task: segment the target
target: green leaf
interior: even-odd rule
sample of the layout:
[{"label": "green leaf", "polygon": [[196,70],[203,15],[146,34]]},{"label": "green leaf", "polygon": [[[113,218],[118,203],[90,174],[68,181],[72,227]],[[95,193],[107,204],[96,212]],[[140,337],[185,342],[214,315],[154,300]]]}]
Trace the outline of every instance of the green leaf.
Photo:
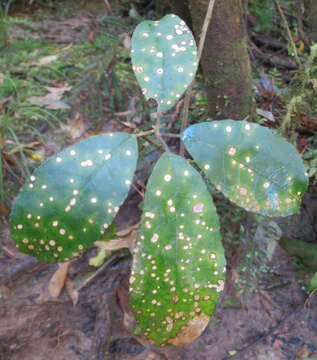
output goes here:
[{"label": "green leaf", "polygon": [[112,222],[127,194],[135,171],[137,158],[137,144],[134,136],[124,133],[114,133],[95,136],[69,147],[48,160],[37,169],[22,189],[15,202],[11,215],[11,231],[13,239],[20,251],[32,255],[42,261],[51,262],[58,262],[71,259],[81,253],[99,239]]},{"label": "green leaf", "polygon": [[317,289],[317,271],[313,276],[310,281],[309,288],[310,291],[315,291],[313,290]]},{"label": "green leaf", "polygon": [[297,212],[300,206],[302,197],[307,190],[308,182],[303,163],[296,149],[283,138],[273,131],[260,125],[243,121],[224,120],[207,123],[202,123],[191,126],[184,132],[183,139],[185,146],[198,165],[204,172],[209,180],[233,202],[249,211],[271,216],[287,216]]},{"label": "green leaf", "polygon": [[189,343],[199,336],[207,325],[216,305],[221,292],[224,286],[225,272],[225,259],[221,238],[217,213],[211,197],[205,185],[198,172],[179,156],[165,153],[157,163],[147,185],[140,232],[136,245],[132,270],[130,278],[130,297],[131,305],[139,325],[145,335],[157,346],[162,346],[170,344],[179,345]]},{"label": "green leaf", "polygon": [[154,98],[160,105],[160,111],[165,112],[174,106],[192,81],[198,66],[197,49],[195,41],[191,32],[183,20],[173,14],[168,14],[159,21],[144,21],[137,26],[133,34],[132,41],[132,49],[131,53],[133,68],[138,82],[146,99]]}]

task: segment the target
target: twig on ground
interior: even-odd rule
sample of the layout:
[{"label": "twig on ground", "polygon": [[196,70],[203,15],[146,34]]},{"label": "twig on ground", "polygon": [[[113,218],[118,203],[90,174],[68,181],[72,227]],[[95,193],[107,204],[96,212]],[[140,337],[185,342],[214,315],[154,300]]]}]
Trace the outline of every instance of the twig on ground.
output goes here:
[{"label": "twig on ground", "polygon": [[310,304],[312,297],[317,294],[317,288],[315,289],[310,293],[308,297],[305,301],[304,306],[304,308],[308,308]]},{"label": "twig on ground", "polygon": [[[113,254],[95,273],[87,279],[76,289],[78,292],[82,290],[89,284],[105,270],[114,260],[118,258],[118,254]],[[119,258],[124,256],[120,255]]]},{"label": "twig on ground", "polygon": [[255,51],[258,55],[268,61],[274,65],[278,67],[282,67],[286,68],[290,70],[294,70],[298,68],[297,67],[296,63],[287,59],[284,60],[283,58],[279,56],[279,57],[273,54],[267,54],[262,51],[257,45],[252,42],[252,40],[248,39],[248,43],[251,49]]}]

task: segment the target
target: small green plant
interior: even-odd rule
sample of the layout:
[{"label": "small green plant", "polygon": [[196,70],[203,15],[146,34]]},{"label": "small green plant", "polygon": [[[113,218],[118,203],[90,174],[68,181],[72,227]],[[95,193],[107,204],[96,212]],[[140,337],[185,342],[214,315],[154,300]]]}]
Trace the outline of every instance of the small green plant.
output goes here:
[{"label": "small green plant", "polygon": [[4,3],[0,2],[0,49],[1,49],[6,46],[8,41],[7,22],[7,18],[9,10],[11,3],[15,0],[8,0],[8,1]]},{"label": "small green plant", "polygon": [[[156,164],[147,184],[140,226],[133,254],[133,262],[130,280],[130,296],[131,306],[141,331],[155,346],[178,345],[189,343],[199,336],[207,325],[224,288],[226,263],[216,208],[199,171],[184,158],[171,152],[165,143],[160,120],[161,112],[172,108],[191,84],[198,66],[197,48],[192,34],[184,21],[174,15],[168,15],[159,21],[144,21],[135,28],[132,40],[132,62],[134,71],[146,99],[154,98],[158,105],[156,127],[146,132],[131,134],[117,132],[91,137],[62,151],[35,170],[18,195],[11,213],[11,231],[14,242],[20,251],[35,256],[41,261],[52,262],[68,261],[82,253],[102,236],[110,225],[124,200],[132,183],[138,157],[137,139],[145,135],[154,134],[162,143],[166,150]],[[209,181],[230,200],[246,210],[273,217],[290,215],[297,212],[308,184],[304,166],[295,148],[274,132],[257,124],[244,121],[222,120],[188,126],[182,135],[182,141],[198,167]]]}]

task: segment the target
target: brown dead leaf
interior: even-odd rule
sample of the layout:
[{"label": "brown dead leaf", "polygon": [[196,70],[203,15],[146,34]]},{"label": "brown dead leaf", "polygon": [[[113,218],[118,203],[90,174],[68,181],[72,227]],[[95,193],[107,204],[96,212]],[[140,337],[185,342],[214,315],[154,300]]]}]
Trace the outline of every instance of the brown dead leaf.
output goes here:
[{"label": "brown dead leaf", "polygon": [[68,123],[64,128],[70,135],[73,138],[71,139],[75,139],[79,138],[85,134],[86,128],[85,124],[84,123],[83,116],[79,113],[77,112],[74,119],[69,120]]},{"label": "brown dead leaf", "polygon": [[46,56],[39,59],[35,64],[35,65],[44,66],[49,64],[54,61],[58,59],[58,55],[53,55],[49,56]]},{"label": "brown dead leaf", "polygon": [[169,340],[168,342],[173,345],[177,346],[181,346],[193,342],[196,338],[200,336],[207,326],[209,322],[210,318],[209,316],[205,315],[201,315],[189,321],[187,325],[182,327],[182,330],[178,333],[176,337]]},{"label": "brown dead leaf", "polygon": [[137,234],[137,230],[134,230],[133,232],[125,237],[107,241],[95,241],[97,242],[93,243],[101,249],[108,251],[113,251],[118,250],[124,248],[129,248],[130,252],[132,252],[135,246],[135,243]]},{"label": "brown dead leaf", "polygon": [[4,108],[6,108],[5,105],[12,100],[12,97],[8,97],[6,98],[0,99],[0,110],[1,112],[5,112],[6,109]]},{"label": "brown dead leaf", "polygon": [[58,98],[56,99],[61,99],[65,92],[67,92],[71,90],[72,88],[72,86],[66,86],[62,87],[45,87],[45,88],[50,94],[54,94],[54,97]]},{"label": "brown dead leaf", "polygon": [[[296,354],[296,359],[306,359],[311,355],[311,351],[306,345],[300,349]],[[311,360],[313,360],[312,358]]]},{"label": "brown dead leaf", "polygon": [[117,232],[116,235],[118,237],[124,237],[129,235],[139,228],[140,223],[137,223],[133,225]]},{"label": "brown dead leaf", "polygon": [[67,293],[71,299],[74,306],[77,305],[78,301],[79,295],[78,291],[76,290],[73,282],[71,279],[67,278],[65,284],[65,288]]},{"label": "brown dead leaf", "polygon": [[131,44],[131,38],[128,34],[123,40],[123,43],[122,43],[125,49],[130,50],[132,45]]},{"label": "brown dead leaf", "polygon": [[15,159],[9,154],[3,151],[1,155],[2,155],[3,160],[9,164],[9,165],[13,165],[16,166],[17,164]]},{"label": "brown dead leaf", "polygon": [[95,241],[97,242],[93,243],[101,249],[108,251],[113,251],[118,250],[124,248],[129,248],[133,246],[134,245],[132,245],[136,238],[136,231],[135,234],[132,236],[119,239],[112,240],[106,241]]},{"label": "brown dead leaf", "polygon": [[132,312],[130,307],[129,292],[129,286],[128,279],[126,278],[121,281],[121,282],[117,290],[117,294],[119,301],[120,306],[124,315],[123,318],[123,324],[125,328],[129,331],[134,331],[137,326],[136,320],[133,313]]},{"label": "brown dead leaf", "polygon": [[21,147],[23,149],[33,149],[38,146],[41,145],[41,142],[37,141],[34,141],[26,144],[20,144],[20,148],[16,147],[11,150],[10,153],[11,154],[15,154],[19,153]]},{"label": "brown dead leaf", "polygon": [[118,250],[124,248],[128,248],[132,254],[135,247],[135,243],[138,231],[139,223],[136,224],[121,231],[120,231],[115,234],[116,238],[112,240],[102,241],[97,241],[93,244],[103,250],[109,251],[113,251]]},{"label": "brown dead leaf", "polygon": [[68,269],[70,262],[61,263],[58,269],[54,274],[49,283],[48,288],[50,294],[53,298],[57,298],[60,295],[65,284]]},{"label": "brown dead leaf", "polygon": [[10,211],[3,202],[0,201],[0,216],[4,216],[8,215]]},{"label": "brown dead leaf", "polygon": [[129,284],[127,279],[125,277],[120,283],[117,290],[117,294],[119,301],[120,306],[123,312],[128,312],[132,311],[130,310],[129,291]]},{"label": "brown dead leaf", "polygon": [[152,352],[150,352],[147,356],[145,360],[161,360],[162,358],[159,354]]},{"label": "brown dead leaf", "polygon": [[272,112],[264,110],[257,108],[256,110],[257,114],[268,120],[272,122],[275,122],[275,118]]},{"label": "brown dead leaf", "polygon": [[36,96],[31,97],[26,100],[27,101],[33,104],[33,105],[42,106],[48,109],[54,110],[61,109],[70,109],[70,106],[61,100],[65,92],[70,91],[72,87],[70,86],[67,86],[63,87],[45,87],[45,89],[49,92],[47,95],[43,96],[40,97]]}]

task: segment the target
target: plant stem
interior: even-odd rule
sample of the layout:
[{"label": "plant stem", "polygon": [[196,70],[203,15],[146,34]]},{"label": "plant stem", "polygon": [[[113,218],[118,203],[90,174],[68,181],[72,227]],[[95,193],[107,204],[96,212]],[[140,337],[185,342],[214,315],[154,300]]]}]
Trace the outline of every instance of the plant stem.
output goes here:
[{"label": "plant stem", "polygon": [[114,16],[113,10],[112,9],[108,0],[104,0],[106,6],[110,15],[110,16]]},{"label": "plant stem", "polygon": [[145,137],[149,135],[153,134],[157,131],[153,129],[153,130],[144,131],[136,134],[135,136],[138,137]]},{"label": "plant stem", "polygon": [[179,134],[167,133],[162,133],[161,136],[164,137],[179,138],[180,138],[180,135]]},{"label": "plant stem", "polygon": [[151,139],[152,138],[148,135],[145,135],[144,137],[148,143],[149,143],[153,146],[157,148],[158,150],[162,150],[164,149],[162,145],[157,143]]},{"label": "plant stem", "polygon": [[286,31],[290,47],[291,47],[296,63],[300,69],[302,66],[302,64],[297,52],[297,49],[293,39],[292,36],[288,23],[282,10],[280,5],[279,0],[274,0],[274,2],[279,13],[281,17],[283,25]]},{"label": "plant stem", "polygon": [[157,114],[156,127],[155,132],[156,136],[159,135],[160,131],[161,123],[161,116],[160,107],[160,103],[159,101],[157,108]]},{"label": "plant stem", "polygon": [[166,152],[170,152],[170,150],[168,146],[162,137],[160,133],[161,121],[160,103],[158,103],[157,112],[157,120],[156,124],[155,133],[156,136],[163,146]]},{"label": "plant stem", "polygon": [[4,48],[7,44],[7,33],[6,20],[4,12],[2,9],[2,5],[0,3],[0,49]]},{"label": "plant stem", "polygon": [[171,152],[167,144],[161,135],[162,134],[158,134],[156,135],[159,140],[162,144],[166,152]]},{"label": "plant stem", "polygon": [[[201,32],[200,37],[198,49],[198,62],[199,64],[200,60],[203,50],[207,32],[212,16],[215,0],[210,0],[209,3],[206,15]],[[184,110],[182,119],[181,130],[181,135],[187,127],[188,125],[188,120],[189,108],[191,97],[192,86],[193,82],[189,85],[189,86],[185,95],[184,106]],[[183,142],[181,140],[180,145],[179,155],[184,156],[184,152],[185,150]]]}]

